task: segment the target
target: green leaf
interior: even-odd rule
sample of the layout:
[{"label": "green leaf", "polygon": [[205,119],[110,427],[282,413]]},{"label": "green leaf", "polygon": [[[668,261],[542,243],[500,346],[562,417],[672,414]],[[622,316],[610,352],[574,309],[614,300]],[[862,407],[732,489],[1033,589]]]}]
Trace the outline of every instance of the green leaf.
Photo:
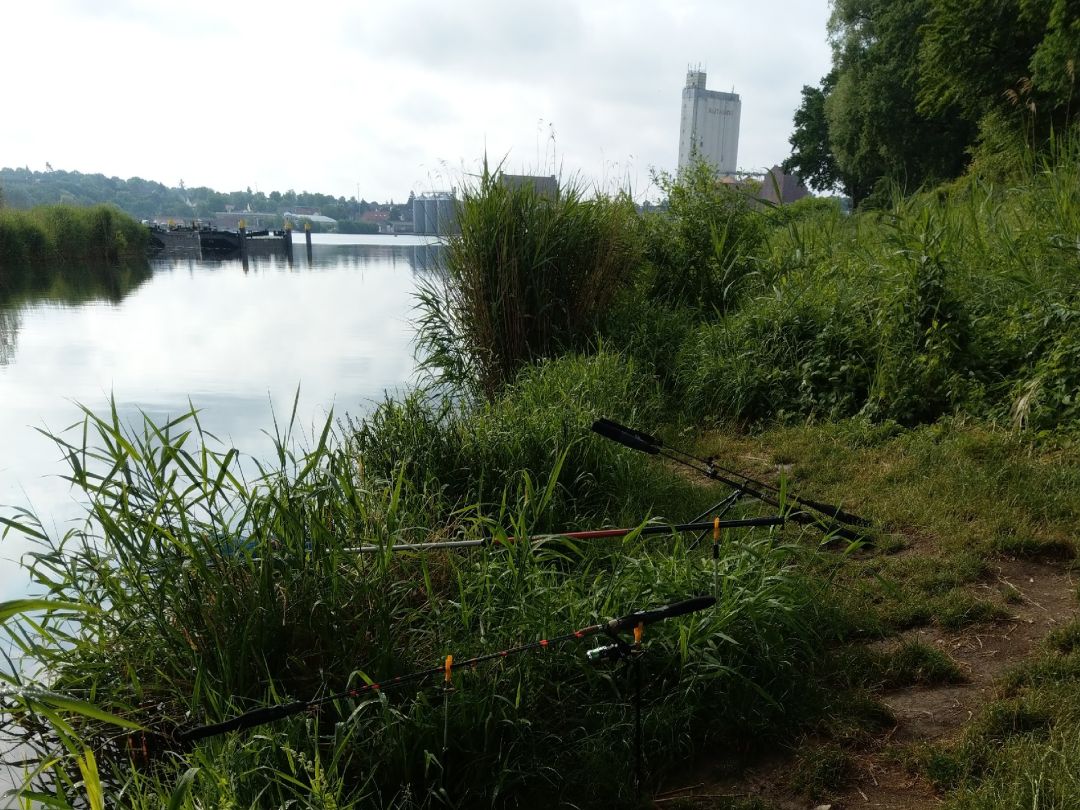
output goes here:
[{"label": "green leaf", "polygon": [[92,611],[98,609],[92,606],[78,603],[38,598],[25,598],[0,602],[0,624],[15,615],[31,611],[44,610],[63,610]]},{"label": "green leaf", "polygon": [[11,519],[0,516],[0,523],[29,536],[40,540],[47,541],[48,537],[43,532],[33,529],[26,525],[15,521]]},{"label": "green leaf", "polygon": [[185,805],[187,799],[191,791],[194,781],[200,770],[198,767],[191,767],[181,776],[171,794],[169,802],[167,806],[167,810],[178,810]]},{"label": "green leaf", "polygon": [[139,724],[108,712],[90,703],[68,696],[43,690],[24,688],[25,689],[6,690],[0,693],[20,700],[33,710],[42,707],[53,709],[60,709],[117,726],[134,730],[145,730]]}]

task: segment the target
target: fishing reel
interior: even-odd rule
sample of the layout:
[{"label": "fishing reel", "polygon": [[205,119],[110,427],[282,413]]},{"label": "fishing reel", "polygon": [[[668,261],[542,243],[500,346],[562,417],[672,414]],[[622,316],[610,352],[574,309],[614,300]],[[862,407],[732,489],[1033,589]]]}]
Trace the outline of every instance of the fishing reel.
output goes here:
[{"label": "fishing reel", "polygon": [[607,635],[612,639],[612,643],[591,649],[586,652],[586,658],[589,663],[598,664],[607,661],[614,661],[625,660],[638,657],[643,653],[641,642],[644,627],[644,623],[638,623],[634,628],[634,640],[632,644],[619,637],[615,631],[610,628],[606,630]]},{"label": "fishing reel", "polygon": [[621,660],[632,654],[632,649],[624,642],[619,642],[591,649],[586,652],[586,658],[589,663],[596,664],[606,661],[614,661]]}]

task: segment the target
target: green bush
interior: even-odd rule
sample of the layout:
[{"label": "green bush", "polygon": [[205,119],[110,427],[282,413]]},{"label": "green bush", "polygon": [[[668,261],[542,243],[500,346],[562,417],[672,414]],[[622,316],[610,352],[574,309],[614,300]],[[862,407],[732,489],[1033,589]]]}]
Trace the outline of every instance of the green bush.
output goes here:
[{"label": "green bush", "polygon": [[646,282],[649,296],[674,307],[686,306],[705,315],[730,311],[751,288],[751,281],[757,273],[754,257],[766,236],[766,214],[748,193],[718,181],[708,163],[698,162],[678,178],[663,173],[654,178],[667,200],[666,210],[644,215],[642,225],[645,238]]},{"label": "green bush", "polygon": [[1063,149],[1060,162],[1014,187],[1000,188],[981,178],[895,202],[891,210],[845,216],[810,206],[806,216],[770,215],[771,230],[753,258],[757,280],[738,307],[688,331],[677,356],[674,390],[691,420],[762,422],[793,417],[828,418],[860,413],[872,419],[912,425],[963,412],[1045,432],[1077,429],[1078,305],[1075,281],[1080,214],[1080,151]]},{"label": "green bush", "polygon": [[677,359],[678,390],[689,418],[708,421],[735,420],[753,423],[793,414],[833,418],[854,414],[864,406],[870,387],[874,349],[871,326],[873,313],[866,311],[866,303],[835,285],[788,294],[789,286],[783,285],[776,296],[755,299],[738,312],[714,324],[700,326],[689,335]]}]

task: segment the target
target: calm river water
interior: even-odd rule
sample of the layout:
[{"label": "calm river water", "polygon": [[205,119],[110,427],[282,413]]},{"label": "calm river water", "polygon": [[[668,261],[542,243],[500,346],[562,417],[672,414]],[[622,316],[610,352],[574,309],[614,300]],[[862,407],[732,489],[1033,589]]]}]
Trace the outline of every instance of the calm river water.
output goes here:
[{"label": "calm river water", "polygon": [[[389,390],[399,390],[412,379],[414,370],[411,318],[417,275],[433,271],[439,245],[421,237],[316,235],[310,264],[299,239],[292,267],[284,258],[250,258],[246,271],[239,260],[155,259],[149,269],[117,283],[55,282],[48,291],[22,292],[0,299],[0,515],[11,516],[13,507],[32,507],[50,531],[61,533],[84,512],[61,476],[67,469],[55,445],[34,428],[57,432],[81,419],[77,403],[104,412],[112,395],[124,420],[137,420],[140,410],[160,420],[196,405],[205,428],[245,454],[259,458],[271,450],[272,411],[286,421],[299,388],[298,422],[307,436],[322,426],[331,408],[335,416],[364,414]],[[0,601],[25,595],[29,582],[17,562],[29,545],[11,534],[0,543]]]}]

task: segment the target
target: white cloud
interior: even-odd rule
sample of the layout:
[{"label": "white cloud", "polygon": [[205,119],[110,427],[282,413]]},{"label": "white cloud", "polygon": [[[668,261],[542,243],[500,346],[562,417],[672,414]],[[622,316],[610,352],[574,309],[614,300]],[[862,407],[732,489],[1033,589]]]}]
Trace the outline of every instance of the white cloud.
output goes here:
[{"label": "white cloud", "polygon": [[8,77],[4,127],[0,127],[0,165],[60,168],[214,187],[309,190],[371,199],[404,198],[410,189],[449,185],[463,166],[474,166],[486,148],[494,159],[508,154],[511,169],[549,170],[554,162],[599,184],[630,175],[640,189],[651,167],[672,168],[677,150],[679,100],[687,63],[705,62],[713,88],[736,88],[743,100],[740,164],[758,169],[783,159],[800,88],[827,73],[830,57],[824,34],[828,0],[765,0],[756,4],[701,0],[697,2],[474,0],[452,3],[417,0],[354,3],[330,0],[305,4],[274,2],[152,4],[123,0],[37,0],[7,10],[5,47],[0,52],[0,69]]}]

